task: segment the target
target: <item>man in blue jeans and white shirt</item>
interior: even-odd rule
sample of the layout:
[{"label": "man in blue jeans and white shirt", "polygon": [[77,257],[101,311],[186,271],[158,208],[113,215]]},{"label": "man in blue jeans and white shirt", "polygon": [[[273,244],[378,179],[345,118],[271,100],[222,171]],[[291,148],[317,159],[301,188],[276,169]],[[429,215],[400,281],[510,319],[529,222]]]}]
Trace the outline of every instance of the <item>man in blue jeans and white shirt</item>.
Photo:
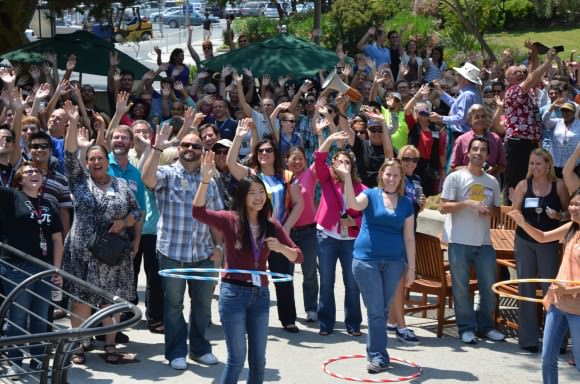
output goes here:
[{"label": "man in blue jeans and white shirt", "polygon": [[[500,189],[497,180],[482,169],[483,165],[487,159],[489,150],[489,142],[485,137],[476,136],[470,142],[468,148],[469,163],[466,167],[452,173],[444,180],[440,209],[441,213],[446,214],[444,235],[449,244],[448,250],[452,281],[452,288],[456,319],[462,342],[469,344],[476,344],[476,332],[481,336],[496,341],[504,340],[505,336],[494,328],[493,314],[496,302],[496,297],[490,286],[496,282],[496,254],[491,244],[490,229],[490,217],[498,213],[500,202]],[[471,265],[476,269],[480,299],[479,309],[475,310],[469,286],[470,272]]]},{"label": "man in blue jeans and white shirt", "polygon": [[[197,134],[189,134],[182,138],[178,146],[179,160],[172,165],[157,167],[161,152],[173,143],[168,139],[172,126],[164,125],[159,134],[149,156],[145,161],[142,177],[145,184],[148,188],[155,190],[160,214],[157,229],[157,253],[160,269],[177,268],[215,268],[214,262],[220,266],[223,247],[220,234],[211,232],[208,226],[192,218],[193,199],[202,180],[199,169],[203,147],[201,139]],[[179,370],[187,369],[186,358],[188,354],[187,340],[189,339],[189,355],[192,360],[205,365],[213,365],[218,363],[218,359],[212,354],[212,348],[205,335],[210,322],[212,295],[215,287],[213,281],[185,280],[177,278],[163,277],[164,295],[165,355],[172,368]],[[211,180],[207,194],[207,208],[213,210],[222,210],[223,206],[215,181]],[[190,304],[189,327],[183,316],[183,303],[186,286],[191,300]]]}]

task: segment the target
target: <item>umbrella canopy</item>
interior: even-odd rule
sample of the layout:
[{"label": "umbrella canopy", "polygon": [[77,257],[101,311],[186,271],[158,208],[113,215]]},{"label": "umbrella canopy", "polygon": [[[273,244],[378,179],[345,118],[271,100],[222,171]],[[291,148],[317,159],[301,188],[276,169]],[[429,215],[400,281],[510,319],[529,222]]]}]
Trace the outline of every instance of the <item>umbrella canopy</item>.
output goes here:
[{"label": "umbrella canopy", "polygon": [[0,59],[6,59],[12,62],[20,62],[32,64],[40,64],[45,61],[44,54],[48,52],[53,52],[57,54],[59,69],[65,70],[68,56],[74,54],[77,60],[75,71],[83,73],[98,75],[107,76],[109,68],[109,53],[113,51],[117,51],[120,61],[120,70],[129,70],[133,72],[136,78],[142,77],[149,69],[149,68],[122,52],[116,49],[113,44],[105,40],[99,38],[93,34],[86,31],[77,31],[70,34],[60,34],[48,39],[43,39],[32,42],[18,49],[0,54]]},{"label": "umbrella canopy", "polygon": [[316,75],[320,69],[328,70],[334,68],[338,61],[338,57],[335,52],[321,47],[309,41],[282,34],[244,48],[240,48],[203,62],[206,67],[214,71],[221,71],[224,65],[229,64],[240,73],[245,68],[249,68],[256,77],[266,74],[271,74],[273,78],[290,74],[297,78]]}]

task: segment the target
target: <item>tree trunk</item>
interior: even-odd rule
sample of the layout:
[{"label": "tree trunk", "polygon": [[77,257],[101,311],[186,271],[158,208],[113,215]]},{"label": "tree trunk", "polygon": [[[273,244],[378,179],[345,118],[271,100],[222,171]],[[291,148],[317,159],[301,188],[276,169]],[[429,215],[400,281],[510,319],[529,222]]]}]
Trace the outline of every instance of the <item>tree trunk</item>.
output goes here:
[{"label": "tree trunk", "polygon": [[[323,0],[314,0],[313,24],[313,29],[315,30],[316,29],[321,30],[321,1]],[[316,35],[313,42],[319,45],[320,43],[320,35]]]},{"label": "tree trunk", "polygon": [[35,1],[21,0],[4,0],[0,11],[0,52],[12,50],[20,47],[28,42],[24,32],[28,28],[30,21],[34,15],[35,5]]}]

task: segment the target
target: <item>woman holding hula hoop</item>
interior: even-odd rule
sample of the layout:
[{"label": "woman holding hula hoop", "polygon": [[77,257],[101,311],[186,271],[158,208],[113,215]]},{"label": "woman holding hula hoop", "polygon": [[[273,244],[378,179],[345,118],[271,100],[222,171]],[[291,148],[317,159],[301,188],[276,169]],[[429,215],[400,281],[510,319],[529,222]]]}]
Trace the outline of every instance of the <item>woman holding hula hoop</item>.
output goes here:
[{"label": "woman holding hula hoop", "polygon": [[[553,283],[544,299],[544,306],[547,311],[544,329],[542,355],[542,367],[543,383],[549,384],[558,382],[558,358],[561,344],[569,328],[572,339],[572,346],[575,358],[580,356],[580,300],[578,296],[580,292],[580,285],[568,285],[564,283]],[[572,196],[568,208],[572,221],[548,232],[542,232],[526,222],[524,217],[520,211],[512,211],[508,213],[514,220],[518,226],[523,229],[535,240],[542,243],[560,240],[565,235],[565,248],[562,261],[556,280],[580,282],[580,189],[576,189]]]},{"label": "woman holding hula hoop", "polygon": [[[212,211],[205,208],[207,188],[215,173],[215,154],[210,151],[202,158],[201,171],[202,181],[193,201],[193,217],[201,222],[221,231],[225,240],[225,268],[261,271],[266,271],[268,258],[271,251],[279,253],[291,263],[302,263],[303,254],[290,238],[280,223],[271,217],[272,208],[263,183],[259,177],[252,175],[242,178],[239,183],[231,211]],[[267,277],[249,273],[226,273],[222,275],[219,300],[219,311],[228,351],[228,358],[220,383],[224,384],[237,383],[239,375],[243,368],[247,350],[246,345],[246,334],[249,348],[249,371],[248,383],[262,383],[264,378],[267,335],[268,331],[270,298]]]}]

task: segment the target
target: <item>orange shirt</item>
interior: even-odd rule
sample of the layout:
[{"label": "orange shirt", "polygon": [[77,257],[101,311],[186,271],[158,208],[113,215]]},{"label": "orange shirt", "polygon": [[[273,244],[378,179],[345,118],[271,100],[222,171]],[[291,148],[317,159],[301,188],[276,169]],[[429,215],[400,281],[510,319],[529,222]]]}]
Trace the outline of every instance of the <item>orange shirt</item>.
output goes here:
[{"label": "orange shirt", "polygon": [[[556,280],[580,281],[580,244],[576,242],[580,239],[580,230],[578,230],[566,245],[562,262]],[[571,314],[580,315],[580,293],[563,295],[555,291],[553,284],[548,291],[548,293],[544,299],[544,305],[547,310],[551,304],[555,305],[558,309]]]}]

